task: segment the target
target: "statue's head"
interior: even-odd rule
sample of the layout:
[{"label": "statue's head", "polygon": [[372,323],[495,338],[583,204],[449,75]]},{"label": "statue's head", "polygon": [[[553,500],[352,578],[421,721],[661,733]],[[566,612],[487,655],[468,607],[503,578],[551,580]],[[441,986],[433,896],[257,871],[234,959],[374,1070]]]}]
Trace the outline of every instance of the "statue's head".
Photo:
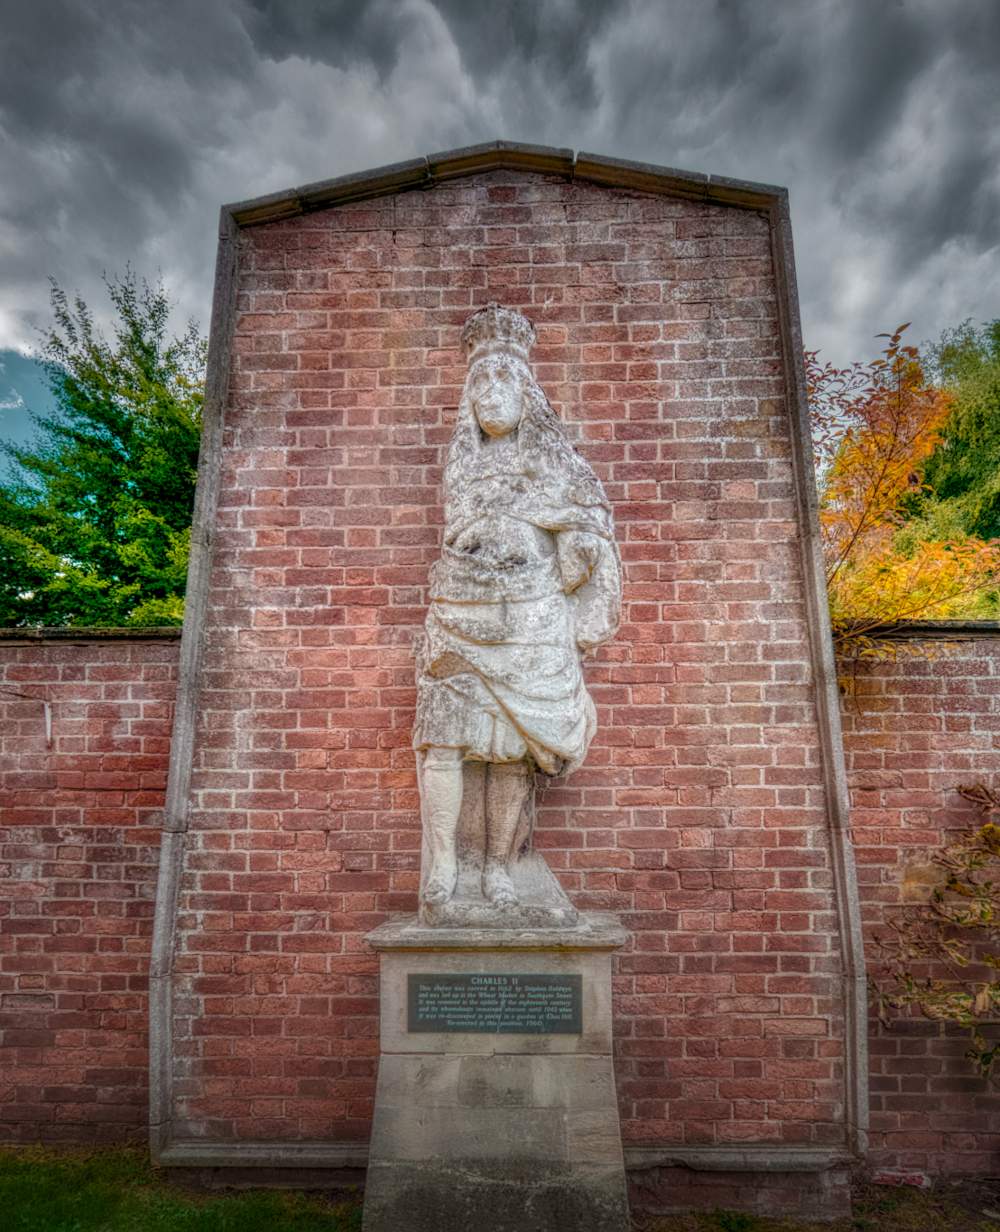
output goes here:
[{"label": "statue's head", "polygon": [[516,467],[527,483],[517,486],[518,500],[527,501],[533,511],[529,517],[538,527],[588,530],[613,541],[609,505],[598,478],[572,445],[564,427],[527,363],[535,334],[533,325],[520,313],[491,304],[468,319],[461,335],[461,344],[470,365],[446,459],[444,477],[446,525],[463,527],[482,515],[482,478],[512,472],[510,450],[490,451],[486,438],[515,434]]},{"label": "statue's head", "polygon": [[470,366],[465,391],[471,402],[480,427],[490,436],[501,437],[517,428],[523,411],[526,389],[535,385],[527,364],[531,346],[535,339],[535,330],[531,323],[518,312],[501,308],[494,302],[487,307],[469,318],[462,332],[460,341]]},{"label": "statue's head", "polygon": [[518,370],[521,365],[511,362],[510,357],[501,354],[483,356],[472,366],[466,385],[478,423],[486,434],[493,437],[501,437],[518,428],[524,408],[524,374]]}]

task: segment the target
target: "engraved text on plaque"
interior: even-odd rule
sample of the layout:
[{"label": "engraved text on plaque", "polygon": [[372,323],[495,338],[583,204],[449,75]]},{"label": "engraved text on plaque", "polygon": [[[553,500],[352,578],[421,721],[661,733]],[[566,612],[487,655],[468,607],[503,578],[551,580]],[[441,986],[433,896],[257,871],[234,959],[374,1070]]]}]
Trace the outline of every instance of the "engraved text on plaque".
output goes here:
[{"label": "engraved text on plaque", "polygon": [[459,1032],[505,1034],[580,1034],[582,1030],[582,975],[538,974],[512,975],[460,974],[409,974],[408,979],[408,1032]]}]

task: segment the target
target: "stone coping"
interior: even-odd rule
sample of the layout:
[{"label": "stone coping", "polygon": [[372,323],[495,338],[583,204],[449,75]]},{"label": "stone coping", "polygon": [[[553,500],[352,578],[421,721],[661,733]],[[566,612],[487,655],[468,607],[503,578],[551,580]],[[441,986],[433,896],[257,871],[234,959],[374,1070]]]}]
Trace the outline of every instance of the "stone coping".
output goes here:
[{"label": "stone coping", "polygon": [[40,643],[73,642],[78,643],[108,641],[175,641],[181,638],[183,626],[156,626],[138,627],[12,627],[0,628],[0,643]]},{"label": "stone coping", "polygon": [[877,625],[864,630],[861,636],[877,639],[906,641],[911,640],[968,640],[1000,638],[1000,620],[931,619],[903,621]]},{"label": "stone coping", "polygon": [[365,1141],[355,1142],[216,1142],[200,1140],[181,1141],[171,1144],[159,1153],[159,1166],[179,1167],[276,1168],[367,1168],[369,1156],[369,1143]]},{"label": "stone coping", "polygon": [[366,935],[365,940],[376,951],[504,950],[539,951],[594,950],[609,951],[618,949],[626,943],[628,935],[615,914],[602,912],[581,912],[580,923],[577,927],[542,929],[433,928],[419,925],[417,915],[400,916],[385,923]]},{"label": "stone coping", "polygon": [[[708,1144],[697,1146],[650,1142],[625,1142],[623,1146],[625,1169],[631,1172],[654,1168],[687,1167],[695,1171],[787,1173],[817,1173],[853,1160],[847,1147],[756,1143],[737,1146]],[[278,1168],[367,1168],[370,1148],[368,1141],[346,1142],[212,1142],[201,1140],[178,1140],[162,1150],[159,1157],[160,1166],[173,1167]]]},{"label": "stone coping", "polygon": [[603,186],[669,195],[767,212],[786,192],[776,186],[602,156],[598,154],[498,140],[474,146],[442,152],[302,186],[223,206],[223,214],[240,228],[275,222],[338,205],[426,187],[451,180],[494,170],[518,170],[583,181]]},{"label": "stone coping", "polygon": [[744,1146],[715,1145],[691,1146],[636,1142],[624,1145],[625,1168],[629,1171],[640,1171],[652,1168],[684,1166],[697,1171],[738,1172],[822,1172],[840,1163],[856,1163],[848,1147],[798,1146],[782,1144],[751,1144]]}]

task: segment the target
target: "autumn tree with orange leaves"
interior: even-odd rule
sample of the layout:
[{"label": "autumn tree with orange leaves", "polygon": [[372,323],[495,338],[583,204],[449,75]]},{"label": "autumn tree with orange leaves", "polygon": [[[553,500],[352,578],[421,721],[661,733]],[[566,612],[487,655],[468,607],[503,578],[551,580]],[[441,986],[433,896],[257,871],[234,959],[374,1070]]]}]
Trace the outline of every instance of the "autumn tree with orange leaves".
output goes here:
[{"label": "autumn tree with orange leaves", "polygon": [[868,653],[877,648],[875,630],[910,620],[954,618],[969,615],[982,591],[1000,583],[1000,541],[970,537],[935,540],[921,537],[919,517],[913,517],[923,493],[925,464],[943,442],[943,430],[954,406],[951,393],[927,382],[916,347],[902,345],[903,325],[891,337],[879,360],[842,369],[820,364],[816,352],[806,352],[806,366],[820,497],[820,521],[832,623],[839,651]]}]

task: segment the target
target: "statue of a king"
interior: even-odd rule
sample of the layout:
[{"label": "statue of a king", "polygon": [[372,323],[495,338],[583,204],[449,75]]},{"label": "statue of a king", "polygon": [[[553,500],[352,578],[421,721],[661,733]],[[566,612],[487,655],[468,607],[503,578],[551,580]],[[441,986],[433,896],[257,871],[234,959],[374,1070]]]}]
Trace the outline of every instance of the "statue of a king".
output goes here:
[{"label": "statue of a king", "polygon": [[508,866],[529,845],[532,810],[525,807],[537,771],[549,776],[566,775],[582,764],[596,729],[596,710],[584,684],[580,662],[615,635],[620,621],[622,573],[610,505],[597,475],[574,448],[527,363],[536,332],[524,315],[492,304],[468,318],[460,342],[470,365],[444,472],[445,522],[443,550],[430,575],[430,603],[423,634],[416,643],[418,699],[413,741],[418,759],[423,827],[431,867],[425,871],[421,899],[424,912],[449,901],[457,880],[456,829],[462,806],[464,762],[485,762],[485,848],[480,857],[482,898],[495,908],[515,908],[519,900]]}]

